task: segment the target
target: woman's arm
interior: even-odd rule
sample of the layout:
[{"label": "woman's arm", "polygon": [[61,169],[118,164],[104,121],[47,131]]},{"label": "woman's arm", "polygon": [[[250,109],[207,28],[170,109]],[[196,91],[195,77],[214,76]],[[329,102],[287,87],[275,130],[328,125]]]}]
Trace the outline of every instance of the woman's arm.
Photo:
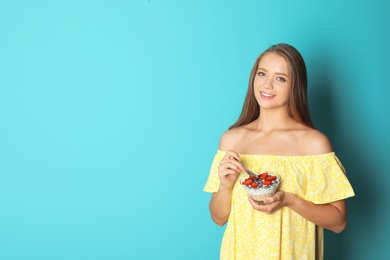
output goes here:
[{"label": "woman's arm", "polygon": [[264,200],[264,205],[259,205],[249,197],[250,204],[256,209],[265,213],[270,214],[282,207],[286,206],[293,210],[300,215],[316,225],[323,227],[337,233],[343,232],[347,224],[347,212],[345,200],[342,200],[326,204],[315,204],[305,200],[291,193],[280,191],[278,191],[275,195]]},{"label": "woman's arm", "polygon": [[220,185],[218,192],[214,193],[210,201],[209,207],[212,219],[217,225],[222,226],[227,222],[230,214],[231,207],[231,203],[232,189],[227,187],[222,186]]},{"label": "woman's arm", "polygon": [[220,181],[219,190],[213,194],[209,204],[209,207],[212,219],[215,223],[221,226],[225,224],[228,220],[230,213],[231,209],[231,205],[232,193],[233,186],[239,174],[240,173],[245,171],[245,168],[241,165],[240,161],[241,159],[238,153],[229,149],[234,146],[235,135],[231,133],[234,131],[228,131],[223,134],[220,141],[219,150],[227,151],[220,163],[218,167],[218,174]]},{"label": "woman's arm", "polygon": [[286,205],[303,217],[317,225],[328,229],[336,233],[342,232],[345,228],[347,224],[347,213],[345,200],[342,200],[326,204],[315,204],[311,202],[305,200],[291,193],[286,193],[285,197],[287,202]]},{"label": "woman's arm", "polygon": [[221,226],[225,224],[229,217],[231,208],[231,204],[232,192],[233,186],[239,174],[240,173],[246,171],[239,161],[241,159],[237,152],[231,151],[227,151],[224,157],[221,161],[218,168],[218,174],[220,181],[219,190],[213,194],[210,202],[209,207],[212,219],[217,224]]},{"label": "woman's arm", "polygon": [[[316,225],[326,228],[334,232],[339,233],[345,229],[347,222],[347,212],[345,200],[342,200],[325,204],[315,204],[291,193],[284,193],[282,203]],[[316,130],[306,133],[304,138],[302,138],[304,148],[305,146],[308,154],[325,154],[333,151],[332,145],[327,137],[319,131]]]}]

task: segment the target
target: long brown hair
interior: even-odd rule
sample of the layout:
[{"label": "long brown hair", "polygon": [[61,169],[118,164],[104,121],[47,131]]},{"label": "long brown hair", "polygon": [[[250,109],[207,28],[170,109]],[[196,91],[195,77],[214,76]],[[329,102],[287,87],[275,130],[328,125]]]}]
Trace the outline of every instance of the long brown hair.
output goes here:
[{"label": "long brown hair", "polygon": [[253,86],[254,81],[258,67],[258,65],[263,56],[268,53],[276,53],[285,59],[290,69],[292,76],[292,87],[288,105],[288,112],[291,117],[298,122],[310,127],[315,128],[311,119],[307,97],[307,75],[305,63],[300,53],[292,45],[281,43],[279,44],[273,45],[263,52],[256,60],[251,71],[249,79],[248,88],[242,110],[241,114],[238,119],[229,129],[236,128],[243,125],[249,124],[258,118],[260,114],[260,108],[255,98]]}]

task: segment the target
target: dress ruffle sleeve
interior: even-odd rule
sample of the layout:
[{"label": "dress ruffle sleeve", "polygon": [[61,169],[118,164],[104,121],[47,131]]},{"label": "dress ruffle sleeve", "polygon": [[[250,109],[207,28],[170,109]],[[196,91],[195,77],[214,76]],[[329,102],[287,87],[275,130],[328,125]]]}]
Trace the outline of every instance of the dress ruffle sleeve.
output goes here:
[{"label": "dress ruffle sleeve", "polygon": [[223,158],[226,153],[226,152],[220,150],[219,149],[214,157],[210,170],[209,176],[205,186],[204,187],[203,191],[208,192],[217,192],[219,188],[220,180],[218,174],[218,167],[220,162]]},{"label": "dress ruffle sleeve", "polygon": [[319,156],[313,161],[308,173],[309,177],[306,190],[305,199],[317,204],[324,204],[352,197],[355,195],[352,187],[346,176],[345,170],[338,158],[334,153],[331,153]]}]

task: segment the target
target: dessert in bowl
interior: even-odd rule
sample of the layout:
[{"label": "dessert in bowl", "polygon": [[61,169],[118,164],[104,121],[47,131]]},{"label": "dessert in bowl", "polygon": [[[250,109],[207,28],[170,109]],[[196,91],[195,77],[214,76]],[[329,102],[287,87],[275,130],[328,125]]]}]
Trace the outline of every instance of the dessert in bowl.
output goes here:
[{"label": "dessert in bowl", "polygon": [[280,175],[275,172],[264,172],[258,175],[251,175],[247,178],[241,180],[241,184],[244,188],[250,197],[257,202],[262,202],[266,198],[274,195],[280,183],[281,179]]}]

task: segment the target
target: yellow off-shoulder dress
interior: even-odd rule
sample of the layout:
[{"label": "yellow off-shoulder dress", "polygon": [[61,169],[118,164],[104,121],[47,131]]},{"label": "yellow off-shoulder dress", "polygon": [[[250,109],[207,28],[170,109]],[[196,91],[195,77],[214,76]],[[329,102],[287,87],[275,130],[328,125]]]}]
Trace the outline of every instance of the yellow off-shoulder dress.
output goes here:
[{"label": "yellow off-shoulder dress", "polygon": [[[287,207],[284,207],[269,215],[253,209],[248,200],[247,194],[239,181],[249,176],[245,173],[240,173],[232,192],[231,211],[221,245],[220,259],[255,260],[277,260],[281,259],[298,260],[323,260],[323,228],[315,225]],[[291,193],[316,204],[324,204],[348,198],[354,196],[354,191],[345,174],[345,170],[334,152],[325,154],[298,156],[263,155],[249,154],[240,154],[241,162],[246,169],[252,170],[256,173],[268,171],[273,171],[279,173],[282,180],[278,189]],[[218,166],[226,152],[218,150],[213,161],[207,182],[204,188],[205,192],[217,192],[219,187]]]}]

